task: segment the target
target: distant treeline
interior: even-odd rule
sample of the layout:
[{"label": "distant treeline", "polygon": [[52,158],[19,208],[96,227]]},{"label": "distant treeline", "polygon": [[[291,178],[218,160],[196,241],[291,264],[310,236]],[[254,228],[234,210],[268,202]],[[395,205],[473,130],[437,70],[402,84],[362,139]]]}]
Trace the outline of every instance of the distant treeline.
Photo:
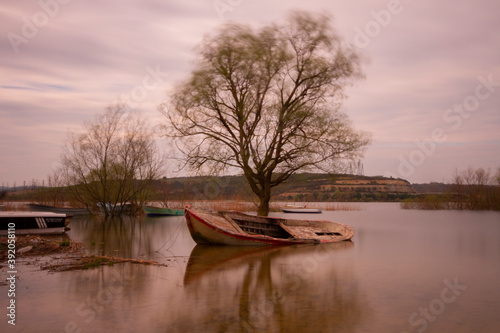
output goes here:
[{"label": "distant treeline", "polygon": [[[273,189],[273,201],[323,202],[361,202],[384,201],[398,202],[414,196],[409,183],[403,180],[398,180],[403,186],[407,186],[408,193],[397,193],[389,191],[376,190],[368,191],[366,187],[358,187],[347,185],[338,186],[339,181],[348,183],[362,180],[366,183],[380,183],[383,187],[385,182],[395,182],[391,178],[348,175],[337,175],[305,173],[292,175],[288,181]],[[148,195],[148,200],[160,202],[175,201],[186,202],[191,201],[220,200],[257,201],[244,176],[238,175],[236,176],[205,176],[170,178],[165,178],[153,181],[151,190]],[[75,191],[70,191],[68,187],[42,187],[20,191],[13,191],[8,193],[6,200],[19,201],[28,201],[57,206],[63,203],[78,204],[71,194]],[[324,188],[336,184],[337,190],[329,190]]]},{"label": "distant treeline", "polygon": [[[410,191],[408,193],[385,191],[367,192],[366,187],[358,187],[346,185],[342,187],[338,183],[354,183],[361,180],[367,183],[377,182],[381,187],[396,180],[388,178],[346,175],[311,174],[306,173],[293,175],[287,182],[274,189],[273,194],[273,201],[325,202],[401,202],[404,209],[473,209],[500,210],[500,187],[496,182],[496,177],[481,169],[473,170],[468,170],[456,173],[453,184],[436,183],[411,185],[403,180],[397,180],[401,187],[406,183]],[[187,203],[195,201],[218,200],[224,200],[252,202],[257,200],[245,179],[243,175],[218,177],[208,176],[165,178],[153,182],[147,200],[166,203],[174,201]],[[77,207],[79,203],[72,196],[71,188],[62,187],[42,187],[18,191],[7,192],[4,201],[25,201],[57,206],[64,204]],[[324,188],[335,184],[337,190],[326,190]]]},{"label": "distant treeline", "polygon": [[443,209],[466,210],[500,210],[500,171],[493,175],[489,170],[468,168],[462,171],[456,171],[453,179],[453,183],[446,186],[444,193],[438,193],[421,195],[408,199],[401,203],[402,208],[407,209]]}]

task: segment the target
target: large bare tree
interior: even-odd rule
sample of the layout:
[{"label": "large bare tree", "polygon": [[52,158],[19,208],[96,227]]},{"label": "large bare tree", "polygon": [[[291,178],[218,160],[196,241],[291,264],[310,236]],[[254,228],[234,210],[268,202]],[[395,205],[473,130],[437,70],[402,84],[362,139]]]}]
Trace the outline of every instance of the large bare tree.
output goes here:
[{"label": "large bare tree", "polygon": [[141,117],[127,112],[125,105],[117,104],[107,108],[105,112],[98,114],[92,122],[86,123],[83,133],[69,132],[62,159],[62,170],[77,200],[89,207],[95,207],[98,203],[102,207],[106,216],[121,214],[125,203],[133,203],[141,207],[151,189],[152,181],[160,177],[162,172],[162,160],[155,143],[153,132]]},{"label": "large bare tree", "polygon": [[185,158],[186,164],[197,171],[209,167],[208,172],[218,172],[237,167],[242,170],[251,188],[260,200],[258,215],[268,215],[272,188],[287,180],[292,174],[301,171],[321,170],[331,172],[338,171],[342,162],[357,157],[369,141],[366,134],[353,130],[346,115],[340,111],[344,88],[361,74],[359,57],[352,48],[345,45],[332,27],[330,19],[323,15],[313,15],[302,12],[294,12],[284,24],[265,26],[258,30],[235,24],[225,25],[213,35],[206,38],[199,48],[199,59],[188,80],[178,85],[169,102],[161,105],[159,110],[168,118],[165,134],[174,137]]}]

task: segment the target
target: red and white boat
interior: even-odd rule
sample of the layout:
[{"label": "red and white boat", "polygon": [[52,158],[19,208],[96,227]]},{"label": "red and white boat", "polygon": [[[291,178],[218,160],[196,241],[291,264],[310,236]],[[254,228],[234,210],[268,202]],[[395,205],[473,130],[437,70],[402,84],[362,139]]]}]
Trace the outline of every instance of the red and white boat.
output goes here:
[{"label": "red and white boat", "polygon": [[253,245],[284,245],[314,243],[330,243],[348,240],[353,237],[354,231],[352,227],[339,223],[328,221],[320,221],[276,218],[270,217],[253,216],[233,211],[219,211],[199,208],[195,209],[187,206],[185,210],[186,221],[192,237],[196,243],[201,244],[238,245],[244,246]]}]

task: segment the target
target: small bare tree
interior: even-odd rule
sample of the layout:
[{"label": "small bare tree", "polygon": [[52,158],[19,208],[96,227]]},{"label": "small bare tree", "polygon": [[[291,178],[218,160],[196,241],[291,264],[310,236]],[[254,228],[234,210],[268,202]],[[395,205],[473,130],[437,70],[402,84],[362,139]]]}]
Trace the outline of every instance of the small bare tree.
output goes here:
[{"label": "small bare tree", "polygon": [[242,170],[252,190],[260,200],[258,215],[268,215],[272,188],[286,181],[294,172],[310,170],[337,171],[341,161],[355,158],[369,141],[366,135],[353,130],[345,114],[339,111],[344,88],[351,80],[360,76],[359,58],[352,48],[343,45],[339,37],[333,30],[328,17],[320,15],[316,16],[301,12],[294,12],[286,24],[266,26],[257,31],[241,25],[226,25],[213,36],[207,38],[200,48],[200,60],[188,81],[178,86],[171,99],[171,103],[160,105],[160,111],[169,119],[165,134],[178,139],[177,144],[185,156],[186,164],[196,171],[207,165],[212,173],[234,168]]},{"label": "small bare tree", "polygon": [[66,179],[78,201],[89,207],[94,207],[99,204],[106,216],[121,214],[127,202],[140,207],[146,201],[153,180],[161,177],[162,167],[162,160],[158,152],[152,132],[143,119],[138,116],[127,113],[125,105],[118,104],[108,107],[106,111],[96,116],[95,121],[85,124],[85,132],[81,134],[69,132],[62,159],[62,166]]},{"label": "small bare tree", "polygon": [[34,192],[34,199],[36,203],[45,205],[60,206],[65,206],[68,202],[67,190],[63,181],[61,171],[56,169],[52,171],[52,174],[48,176],[47,187],[42,186],[35,189]]}]

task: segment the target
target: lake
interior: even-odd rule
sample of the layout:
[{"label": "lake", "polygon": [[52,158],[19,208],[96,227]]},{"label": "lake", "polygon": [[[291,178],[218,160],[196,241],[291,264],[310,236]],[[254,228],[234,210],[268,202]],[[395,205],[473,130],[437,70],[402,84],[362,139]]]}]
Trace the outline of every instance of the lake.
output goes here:
[{"label": "lake", "polygon": [[[397,203],[359,203],[360,211],[330,211],[312,215],[272,213],[273,216],[329,220],[354,226],[355,235],[351,242],[318,245],[275,247],[229,247],[197,246],[190,237],[183,217],[170,217],[114,220],[104,223],[88,218],[73,218],[68,235],[70,239],[86,243],[90,253],[157,261],[169,267],[140,265],[127,263],[80,271],[49,273],[28,265],[19,269],[16,291],[16,327],[8,325],[5,313],[0,324],[0,332],[238,332],[499,332],[500,325],[500,212],[440,211],[402,210]],[[0,286],[1,300],[7,300],[7,286]]]}]

